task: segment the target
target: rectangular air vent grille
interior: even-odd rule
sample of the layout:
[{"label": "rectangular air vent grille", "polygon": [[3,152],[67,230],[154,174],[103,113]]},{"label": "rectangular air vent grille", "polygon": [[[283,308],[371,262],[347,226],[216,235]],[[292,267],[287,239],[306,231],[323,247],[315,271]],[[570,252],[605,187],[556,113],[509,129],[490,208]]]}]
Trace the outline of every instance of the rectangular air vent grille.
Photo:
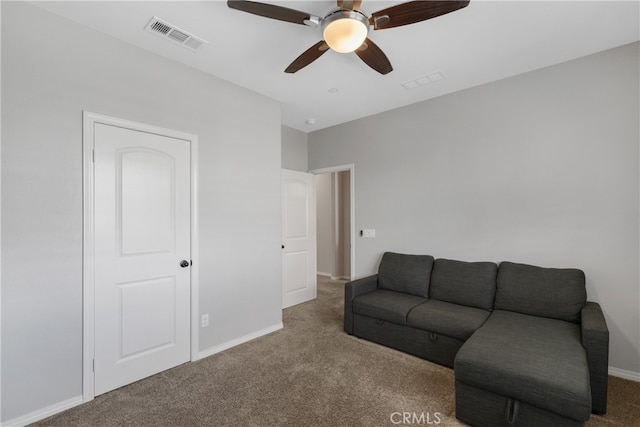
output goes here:
[{"label": "rectangular air vent grille", "polygon": [[150,21],[145,28],[145,30],[152,33],[179,44],[188,49],[196,51],[203,47],[208,42],[173,25],[159,18],[154,16]]},{"label": "rectangular air vent grille", "polygon": [[446,79],[444,75],[441,71],[438,71],[422,76],[400,83],[406,89],[414,89],[419,87],[426,86],[435,82]]},{"label": "rectangular air vent grille", "polygon": [[154,19],[150,29],[153,31],[166,35],[172,28],[169,26],[161,22],[156,19]]}]

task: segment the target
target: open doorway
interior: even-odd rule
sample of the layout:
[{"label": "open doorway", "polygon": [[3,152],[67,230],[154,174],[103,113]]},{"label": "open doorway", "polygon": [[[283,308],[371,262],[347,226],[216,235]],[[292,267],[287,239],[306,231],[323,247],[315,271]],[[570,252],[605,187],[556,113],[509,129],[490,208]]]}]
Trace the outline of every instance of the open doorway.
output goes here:
[{"label": "open doorway", "polygon": [[315,176],[316,203],[317,239],[317,267],[318,275],[330,279],[353,280],[355,268],[355,244],[354,239],[355,235],[354,206],[354,195],[353,164],[340,167],[311,171]]}]

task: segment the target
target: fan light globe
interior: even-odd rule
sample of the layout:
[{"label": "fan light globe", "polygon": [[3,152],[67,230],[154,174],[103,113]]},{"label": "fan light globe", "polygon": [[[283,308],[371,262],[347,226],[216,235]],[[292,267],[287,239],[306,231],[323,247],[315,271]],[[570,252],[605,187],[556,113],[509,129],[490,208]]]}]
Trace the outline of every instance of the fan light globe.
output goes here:
[{"label": "fan light globe", "polygon": [[340,53],[347,53],[352,52],[362,45],[366,38],[368,33],[368,22],[366,17],[358,11],[348,11],[338,10],[327,16],[323,22],[323,38],[327,45],[333,50]]}]

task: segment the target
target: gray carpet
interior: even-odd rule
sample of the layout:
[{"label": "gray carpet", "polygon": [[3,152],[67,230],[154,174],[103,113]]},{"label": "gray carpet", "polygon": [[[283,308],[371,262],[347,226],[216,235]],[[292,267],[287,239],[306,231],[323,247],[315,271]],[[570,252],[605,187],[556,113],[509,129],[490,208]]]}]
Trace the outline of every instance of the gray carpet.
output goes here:
[{"label": "gray carpet", "polygon": [[[342,330],[344,281],[320,282],[316,300],[284,310],[284,329],[199,361],[186,364],[98,397],[90,402],[34,424],[41,426],[372,426],[394,426],[401,419],[402,413],[416,414],[412,424],[451,426],[462,424],[455,420],[453,370],[345,334]],[[640,384],[610,377],[610,409],[606,417],[591,416],[588,426],[640,426]]]}]

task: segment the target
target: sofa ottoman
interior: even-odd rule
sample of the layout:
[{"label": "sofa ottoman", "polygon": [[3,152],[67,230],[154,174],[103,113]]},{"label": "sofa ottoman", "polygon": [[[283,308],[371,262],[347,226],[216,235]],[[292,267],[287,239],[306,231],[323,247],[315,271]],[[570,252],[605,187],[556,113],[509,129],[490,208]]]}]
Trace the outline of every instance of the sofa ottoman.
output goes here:
[{"label": "sofa ottoman", "polygon": [[545,268],[507,262],[502,262],[499,267],[494,310],[486,321],[466,342],[457,354],[454,365],[456,396],[456,418],[475,426],[505,426],[509,425],[528,426],[550,425],[559,426],[581,426],[598,406],[593,404],[590,363],[606,364],[606,355],[588,349],[584,338],[592,335],[589,324],[599,324],[589,317],[584,274],[581,270]]},{"label": "sofa ottoman", "polygon": [[[581,425],[589,418],[591,411],[591,400],[588,365],[581,339],[580,326],[571,322],[499,310],[495,310],[482,328],[478,329],[460,350],[455,361],[456,395],[456,416],[463,421],[479,426],[520,425]],[[498,406],[492,410],[488,409],[490,405]]]}]

